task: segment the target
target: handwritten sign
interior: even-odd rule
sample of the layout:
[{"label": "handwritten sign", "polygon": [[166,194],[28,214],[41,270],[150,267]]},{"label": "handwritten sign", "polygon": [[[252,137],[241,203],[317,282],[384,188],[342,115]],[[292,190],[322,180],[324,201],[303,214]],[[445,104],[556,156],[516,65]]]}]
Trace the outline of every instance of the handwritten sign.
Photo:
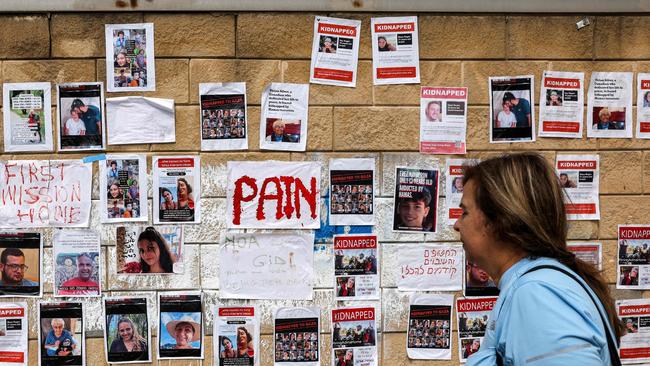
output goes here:
[{"label": "handwritten sign", "polygon": [[91,163],[84,163],[80,160],[15,160],[0,164],[0,228],[69,227],[88,227],[91,204],[92,167]]},{"label": "handwritten sign", "polygon": [[417,290],[434,291],[452,291],[461,290],[462,286],[464,255],[462,248],[456,245],[412,244],[408,244],[399,248],[398,253],[399,263],[398,280],[397,278],[398,289],[404,291],[413,291]]}]

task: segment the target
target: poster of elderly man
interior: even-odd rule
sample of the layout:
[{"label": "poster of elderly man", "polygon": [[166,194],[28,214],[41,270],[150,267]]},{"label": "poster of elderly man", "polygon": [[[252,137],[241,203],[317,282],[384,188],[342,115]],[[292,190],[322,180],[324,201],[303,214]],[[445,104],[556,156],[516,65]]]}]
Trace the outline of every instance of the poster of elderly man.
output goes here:
[{"label": "poster of elderly man", "polygon": [[159,293],[158,300],[159,316],[158,359],[203,359],[203,337],[202,294],[199,292],[192,292],[174,293],[171,292],[167,293]]},{"label": "poster of elderly man", "polygon": [[106,144],[103,83],[98,82],[90,83],[74,83],[57,85],[58,93],[58,112],[57,117],[59,150],[64,151],[97,150],[103,150]]},{"label": "poster of elderly man", "polygon": [[47,366],[64,365],[85,366],[85,353],[83,315],[82,303],[62,302],[40,302],[38,308],[38,321],[39,329],[38,333],[39,351],[39,355],[40,365]]},{"label": "poster of elderly man", "polygon": [[42,237],[40,233],[18,232],[16,233],[4,233],[0,234],[0,270],[1,274],[0,283],[0,297],[40,297],[42,294],[42,288],[40,284],[40,280],[42,271],[41,263],[42,243]]},{"label": "poster of elderly man", "polygon": [[56,232],[53,237],[54,255],[54,296],[60,297],[64,296],[87,297],[101,296],[100,286],[101,273],[100,258],[100,237],[98,232],[91,230],[68,230]]},{"label": "poster of elderly man", "polygon": [[271,83],[264,91],[262,95],[262,108],[260,130],[260,148],[264,150],[297,151],[305,151],[306,147],[308,116],[309,84]]}]

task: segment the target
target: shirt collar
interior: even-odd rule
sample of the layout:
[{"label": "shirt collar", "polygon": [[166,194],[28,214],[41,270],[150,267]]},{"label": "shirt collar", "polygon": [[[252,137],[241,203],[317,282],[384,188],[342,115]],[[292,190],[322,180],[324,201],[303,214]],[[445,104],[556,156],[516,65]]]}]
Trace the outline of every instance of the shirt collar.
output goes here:
[{"label": "shirt collar", "polygon": [[524,257],[517,262],[508,269],[502,276],[499,282],[498,286],[501,293],[505,292],[509,287],[517,278],[521,276],[523,270],[531,261],[531,259],[527,257]]}]

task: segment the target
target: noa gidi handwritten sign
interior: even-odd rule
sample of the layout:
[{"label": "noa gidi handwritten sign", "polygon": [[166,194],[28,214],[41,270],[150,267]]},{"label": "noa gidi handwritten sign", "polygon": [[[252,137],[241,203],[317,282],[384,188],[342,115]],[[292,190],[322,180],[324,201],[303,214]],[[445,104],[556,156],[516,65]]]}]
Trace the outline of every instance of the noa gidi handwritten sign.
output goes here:
[{"label": "noa gidi handwritten sign", "polygon": [[84,163],[80,160],[17,160],[0,163],[0,228],[72,227],[88,227],[91,204],[92,163]]},{"label": "noa gidi handwritten sign", "polygon": [[398,289],[402,291],[413,291],[417,290],[434,291],[453,291],[462,289],[462,285],[464,262],[464,253],[461,246],[455,245],[413,244],[407,244],[399,248],[398,253],[399,263],[398,280],[397,278]]},{"label": "noa gidi handwritten sign", "polygon": [[264,161],[260,162],[228,162],[227,205],[227,228],[277,228],[316,229],[320,228],[320,187],[321,165],[315,162],[293,162]]}]

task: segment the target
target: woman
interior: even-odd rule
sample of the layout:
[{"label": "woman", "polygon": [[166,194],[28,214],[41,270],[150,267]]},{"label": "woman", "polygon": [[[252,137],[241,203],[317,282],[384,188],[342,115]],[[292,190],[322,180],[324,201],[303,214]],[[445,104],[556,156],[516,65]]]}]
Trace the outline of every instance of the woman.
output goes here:
[{"label": "woman", "polygon": [[228,337],[222,337],[222,339],[221,343],[223,347],[223,348],[225,350],[221,351],[220,359],[228,358],[235,358],[236,356],[236,352],[233,348],[233,347],[232,343]]},{"label": "woman", "polygon": [[378,49],[380,52],[387,51],[396,51],[396,49],[394,45],[390,44],[384,36],[379,36],[378,39]]},{"label": "woman", "polygon": [[650,107],[650,91],[646,91],[648,92],[645,92],[643,102],[643,107],[646,108]]},{"label": "woman", "polygon": [[163,236],[152,227],[147,227],[144,231],[140,233],[137,244],[140,257],[140,265],[143,273],[173,273],[173,267],[174,259]]},{"label": "woman", "polygon": [[191,196],[192,188],[185,178],[179,178],[177,181],[178,209],[194,209],[194,202]]},{"label": "woman", "polygon": [[129,61],[125,52],[121,51],[116,55],[114,67],[117,68],[121,68],[128,67],[129,65]]},{"label": "woman", "polygon": [[319,52],[330,53],[336,53],[336,47],[333,42],[332,38],[328,37],[326,37],[323,41],[323,45],[320,47]]},{"label": "woman", "polygon": [[254,354],[254,349],[252,340],[252,336],[245,327],[237,327],[237,358],[243,358],[252,357]]},{"label": "woman", "polygon": [[163,200],[160,205],[160,210],[173,210],[177,209],[177,204],[173,200],[173,196],[171,192],[168,188],[162,187],[160,189]]},{"label": "woman", "polygon": [[113,181],[109,184],[108,197],[110,199],[121,199],[123,198],[122,191],[117,181]]},{"label": "woman", "polygon": [[579,259],[566,248],[567,220],[559,179],[547,161],[540,154],[524,153],[507,155],[483,161],[476,165],[464,167],[464,193],[461,201],[462,215],[453,227],[459,234],[468,260],[482,267],[495,281],[500,290],[500,296],[492,311],[484,339],[478,352],[468,359],[467,366],[500,364],[523,365],[533,360],[540,365],[610,365],[618,359],[616,348],[622,330],[607,285],[595,268]]},{"label": "woman", "polygon": [[199,323],[195,321],[190,315],[184,315],[181,319],[167,322],[165,328],[169,334],[175,339],[175,343],[164,344],[160,347],[163,349],[194,349],[198,348],[191,344],[201,340],[201,327]]},{"label": "woman", "polygon": [[147,342],[145,338],[140,335],[137,329],[129,318],[123,317],[118,320],[115,337],[111,344],[109,353],[137,352],[142,354],[133,360],[144,360],[148,359]]}]

